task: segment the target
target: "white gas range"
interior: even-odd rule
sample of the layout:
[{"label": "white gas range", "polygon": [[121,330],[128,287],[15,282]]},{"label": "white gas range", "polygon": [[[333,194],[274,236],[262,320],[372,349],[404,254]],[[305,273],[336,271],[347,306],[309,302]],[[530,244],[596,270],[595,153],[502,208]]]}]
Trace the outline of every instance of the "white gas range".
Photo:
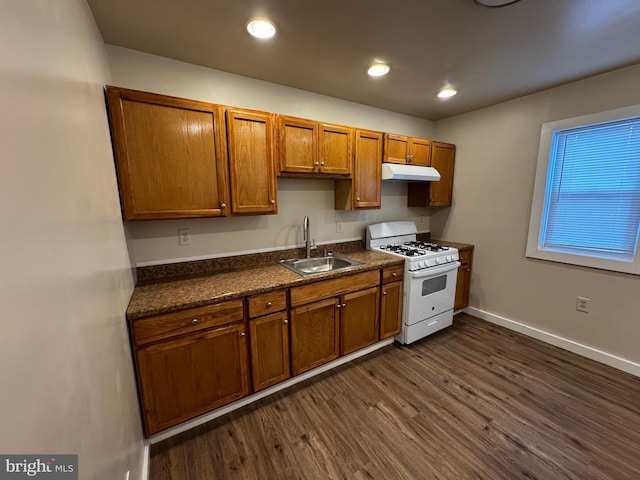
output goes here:
[{"label": "white gas range", "polygon": [[430,242],[421,242],[417,240],[417,229],[414,222],[406,221],[397,221],[374,224],[366,228],[366,248],[405,257],[403,305],[403,323],[401,332],[396,336],[396,340],[406,345],[451,325],[453,321],[453,312],[457,275],[457,270],[460,265],[457,249]]}]

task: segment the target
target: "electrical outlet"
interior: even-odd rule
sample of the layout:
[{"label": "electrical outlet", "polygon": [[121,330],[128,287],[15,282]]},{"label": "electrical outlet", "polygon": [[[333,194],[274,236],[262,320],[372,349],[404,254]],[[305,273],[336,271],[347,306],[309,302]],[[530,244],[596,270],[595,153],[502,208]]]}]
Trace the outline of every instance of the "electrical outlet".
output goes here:
[{"label": "electrical outlet", "polygon": [[342,233],[343,231],[343,223],[341,222],[336,222],[336,232],[338,233]]},{"label": "electrical outlet", "polygon": [[583,297],[578,296],[577,299],[576,306],[576,310],[581,312],[588,313],[589,313],[590,303],[591,300],[589,298]]},{"label": "electrical outlet", "polygon": [[419,219],[419,224],[425,226],[427,222],[427,217],[425,216],[420,216]]},{"label": "electrical outlet", "polygon": [[178,229],[178,236],[179,244],[180,246],[191,245],[191,238],[190,229],[186,228],[184,229]]}]

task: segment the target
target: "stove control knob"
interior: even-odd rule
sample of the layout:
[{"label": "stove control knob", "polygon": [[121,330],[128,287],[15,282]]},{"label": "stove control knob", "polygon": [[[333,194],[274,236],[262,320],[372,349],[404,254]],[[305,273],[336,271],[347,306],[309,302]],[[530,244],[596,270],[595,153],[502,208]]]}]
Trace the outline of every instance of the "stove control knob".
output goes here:
[{"label": "stove control knob", "polygon": [[443,258],[439,257],[437,259],[436,257],[436,262],[437,264],[441,264],[445,262],[444,261]]},{"label": "stove control knob", "polygon": [[453,261],[453,259],[452,255],[447,255],[446,260],[449,262]]},{"label": "stove control knob", "polygon": [[422,260],[424,261],[420,261],[419,264],[419,265],[421,268],[425,268],[426,266],[426,261]]}]

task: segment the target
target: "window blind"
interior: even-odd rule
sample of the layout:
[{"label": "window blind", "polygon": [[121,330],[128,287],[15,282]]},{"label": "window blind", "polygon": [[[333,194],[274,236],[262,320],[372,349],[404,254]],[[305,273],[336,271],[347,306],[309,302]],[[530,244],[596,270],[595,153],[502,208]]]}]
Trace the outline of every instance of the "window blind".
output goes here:
[{"label": "window blind", "polygon": [[538,248],[595,257],[632,262],[637,247],[640,223],[640,117],[555,131],[553,137]]}]

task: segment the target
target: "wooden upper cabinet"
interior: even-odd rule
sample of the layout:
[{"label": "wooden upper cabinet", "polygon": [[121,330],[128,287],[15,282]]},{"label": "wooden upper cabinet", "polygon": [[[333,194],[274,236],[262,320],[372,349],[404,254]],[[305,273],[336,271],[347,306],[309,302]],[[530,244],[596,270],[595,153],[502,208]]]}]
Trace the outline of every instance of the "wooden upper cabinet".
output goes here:
[{"label": "wooden upper cabinet", "polygon": [[381,208],[381,162],[383,151],[383,134],[379,132],[363,130],[355,130],[355,152],[353,180],[339,180],[335,182],[335,210],[347,210]]},{"label": "wooden upper cabinet", "polygon": [[278,147],[280,172],[297,173],[315,173],[319,165],[318,156],[318,123],[313,121],[279,115],[278,118]]},{"label": "wooden upper cabinet", "polygon": [[279,171],[281,175],[298,176],[351,176],[353,157],[353,129],[346,127],[321,123],[315,121],[279,115],[277,123],[278,139]]},{"label": "wooden upper cabinet", "polygon": [[429,206],[450,206],[452,201],[452,195],[454,168],[455,154],[456,149],[455,145],[439,142],[433,142],[432,149],[432,153],[431,166],[435,168],[441,175],[441,180],[438,182],[431,182],[429,196]]},{"label": "wooden upper cabinet", "polygon": [[277,195],[272,138],[273,134],[273,117],[271,113],[240,109],[226,108],[227,142],[231,191],[231,211],[233,215],[252,214],[277,214]]},{"label": "wooden upper cabinet", "polygon": [[114,87],[107,87],[106,95],[124,219],[135,220],[227,216],[228,192],[228,176],[222,107],[206,103]]},{"label": "wooden upper cabinet", "polygon": [[456,150],[455,145],[451,144],[433,141],[431,147],[431,166],[435,168],[441,175],[440,181],[426,182],[408,182],[408,206],[415,207],[450,206],[452,202],[452,196],[455,156]]},{"label": "wooden upper cabinet", "polygon": [[383,162],[389,163],[406,164],[424,166],[430,166],[431,158],[431,142],[428,140],[416,138],[393,134],[384,133],[384,145]]},{"label": "wooden upper cabinet", "polygon": [[353,155],[353,140],[354,132],[352,128],[327,124],[320,124],[319,129],[320,160],[319,171],[321,173],[347,175],[351,175],[352,171]]}]

